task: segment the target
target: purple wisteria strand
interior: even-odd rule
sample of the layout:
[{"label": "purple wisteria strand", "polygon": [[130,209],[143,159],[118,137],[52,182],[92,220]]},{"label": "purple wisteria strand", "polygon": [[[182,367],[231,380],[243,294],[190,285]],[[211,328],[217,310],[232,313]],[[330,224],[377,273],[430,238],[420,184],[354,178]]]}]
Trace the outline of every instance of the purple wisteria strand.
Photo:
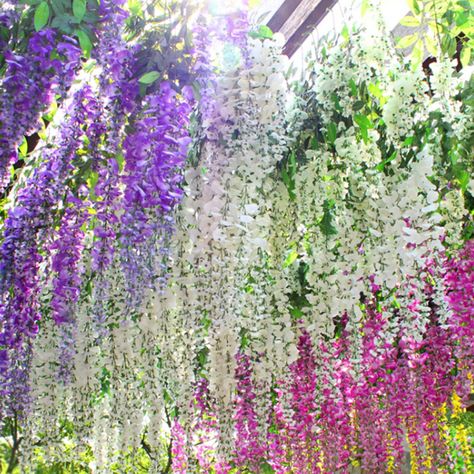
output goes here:
[{"label": "purple wisteria strand", "polygon": [[94,235],[96,239],[92,253],[92,270],[102,272],[111,264],[114,252],[114,241],[116,237],[117,212],[121,195],[119,188],[120,180],[120,167],[118,163],[118,158],[122,142],[122,133],[127,119],[127,115],[135,109],[135,102],[138,97],[138,80],[133,80],[134,70],[133,49],[128,48],[122,37],[124,22],[127,16],[126,12],[121,8],[123,1],[106,1],[100,3],[100,11],[102,18],[102,30],[99,44],[95,53],[99,65],[102,69],[99,76],[99,87],[103,108],[102,125],[106,134],[104,144],[96,149],[93,158],[92,168],[97,174],[97,183],[93,191],[99,199],[94,203],[99,224],[94,227]]},{"label": "purple wisteria strand", "polygon": [[[65,37],[58,40],[57,33],[51,29],[45,29],[33,34],[29,41],[27,51],[23,56],[7,50],[4,55],[7,66],[6,74],[0,87],[0,193],[8,185],[10,168],[18,159],[18,146],[22,143],[23,137],[41,128],[39,121],[42,114],[46,112],[56,94],[64,94],[71,84],[80,60],[80,50],[73,40]],[[52,53],[56,50],[60,57],[52,58]]]},{"label": "purple wisteria strand", "polygon": [[[19,10],[18,1],[14,0],[15,1],[8,1],[2,2],[2,5],[0,7],[0,25],[7,30],[11,30],[11,29],[19,19],[20,14]],[[2,34],[0,37],[0,53],[4,53],[8,46],[8,42]]]},{"label": "purple wisteria strand", "polygon": [[[54,229],[54,220],[58,207],[64,196],[67,178],[74,167],[73,162],[78,150],[82,145],[83,127],[97,119],[94,95],[89,87],[85,86],[75,93],[66,113],[69,117],[63,125],[56,146],[45,150],[42,162],[18,193],[4,225],[4,237],[0,252],[0,346],[4,347],[0,352],[0,379],[2,395],[10,393],[11,386],[17,383],[9,369],[12,354],[17,365],[26,357],[25,349],[28,345],[28,340],[36,336],[40,317],[38,296],[41,289],[39,267],[44,258],[41,251],[41,245],[49,240]],[[2,400],[8,400],[13,405],[17,402],[12,398],[2,396]]]},{"label": "purple wisteria strand", "polygon": [[180,186],[182,179],[181,169],[186,159],[188,146],[191,141],[187,129],[190,106],[185,97],[179,97],[168,82],[161,82],[159,92],[146,98],[140,117],[133,125],[134,129],[125,139],[124,146],[126,164],[122,181],[125,186],[123,205],[124,211],[121,218],[121,253],[123,268],[132,298],[139,302],[143,291],[147,287],[152,287],[154,283],[154,240],[157,236],[170,234],[172,229],[172,220],[170,213],[182,197],[182,190]]},{"label": "purple wisteria strand", "polygon": [[226,27],[225,29],[218,29],[221,33],[220,40],[226,42],[230,42],[235,47],[237,47],[242,57],[245,67],[249,67],[250,63],[248,43],[249,22],[248,11],[249,13],[248,4],[248,0],[240,0],[238,10],[232,15],[227,15],[225,19]]},{"label": "purple wisteria strand", "polygon": [[247,1],[238,1],[239,6],[232,15],[227,15],[223,18],[217,16],[210,19],[202,17],[198,19],[193,29],[194,54],[196,58],[194,69],[196,76],[196,81],[199,86],[199,98],[198,105],[202,118],[202,125],[209,140],[218,136],[219,130],[219,123],[217,119],[220,115],[220,111],[215,108],[217,104],[214,99],[216,91],[216,83],[218,74],[215,64],[212,64],[216,51],[216,44],[223,57],[219,58],[221,63],[227,62],[225,56],[229,53],[233,60],[240,63],[243,57],[243,66],[248,69],[251,65],[249,55],[248,41],[249,23]]},{"label": "purple wisteria strand", "polygon": [[215,103],[212,99],[215,93],[216,81],[215,69],[211,63],[211,48],[214,31],[208,27],[205,17],[199,17],[193,28],[193,38],[195,62],[193,68],[196,75],[196,84],[198,84],[200,96],[198,103],[198,107],[201,117],[201,125],[209,135],[211,126],[214,134],[218,134],[210,118],[218,115],[214,111]]},{"label": "purple wisteria strand", "polygon": [[138,47],[129,47],[123,39],[123,30],[127,14],[122,8],[124,1],[113,2],[108,1],[100,3],[101,25],[101,32],[98,46],[94,53],[101,69],[99,73],[99,93],[101,98],[102,114],[100,123],[103,128],[104,140],[92,149],[92,168],[97,178],[92,192],[95,197],[93,205],[95,211],[94,242],[91,251],[91,269],[95,274],[93,291],[95,330],[100,341],[108,332],[105,328],[106,314],[105,303],[108,299],[110,288],[105,273],[112,263],[117,246],[117,234],[122,197],[120,177],[121,169],[119,162],[122,155],[122,149],[124,130],[129,115],[134,111],[139,95],[139,88],[136,76],[134,54]]},{"label": "purple wisteria strand", "polygon": [[81,198],[70,194],[66,202],[67,207],[62,217],[56,240],[50,245],[50,250],[53,254],[51,268],[55,275],[52,282],[52,297],[51,301],[52,317],[55,323],[61,327],[62,336],[59,351],[59,378],[64,382],[70,382],[71,363],[75,352],[74,346],[76,326],[75,321],[75,305],[79,299],[84,269],[80,263],[84,246],[84,234],[83,226],[87,220],[87,214],[85,209],[85,197],[87,190],[82,188]]}]

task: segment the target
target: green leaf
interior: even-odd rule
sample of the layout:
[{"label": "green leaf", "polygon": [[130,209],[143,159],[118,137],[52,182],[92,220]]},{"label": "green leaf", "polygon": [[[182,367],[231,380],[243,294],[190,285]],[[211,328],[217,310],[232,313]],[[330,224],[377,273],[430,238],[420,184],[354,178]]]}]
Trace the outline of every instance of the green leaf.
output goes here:
[{"label": "green leaf", "polygon": [[325,236],[328,237],[332,235],[337,235],[337,230],[333,223],[334,218],[332,210],[335,206],[334,201],[326,199],[323,204],[323,210],[324,214],[319,224],[320,229]]},{"label": "green leaf", "polygon": [[76,34],[79,40],[79,43],[85,57],[89,58],[93,46],[88,34],[85,31],[81,30],[76,30]]},{"label": "green leaf", "polygon": [[411,34],[401,38],[398,40],[396,47],[400,49],[404,49],[409,47],[416,42],[418,38],[418,34]]},{"label": "green leaf", "polygon": [[271,29],[268,26],[264,25],[259,25],[257,29],[250,32],[249,36],[255,39],[269,39],[273,38],[273,33]]},{"label": "green leaf", "polygon": [[396,159],[397,155],[397,153],[395,150],[388,158],[384,160],[375,167],[377,171],[383,171],[386,165],[388,164],[395,159]]},{"label": "green leaf", "polygon": [[157,71],[151,71],[142,75],[139,80],[139,83],[147,85],[151,84],[157,80],[160,76],[160,73]]},{"label": "green leaf", "polygon": [[418,40],[413,49],[411,55],[412,68],[413,70],[417,70],[420,66],[423,60],[424,48],[424,46],[422,40]]},{"label": "green leaf", "polygon": [[286,166],[282,166],[281,173],[283,181],[287,189],[290,200],[293,201],[296,199],[295,188],[295,184],[294,179],[290,178],[287,171]]},{"label": "green leaf", "polygon": [[454,171],[457,179],[459,183],[461,189],[465,192],[470,181],[470,176],[468,172],[464,169],[461,167],[456,167]]},{"label": "green leaf", "polygon": [[456,16],[456,18],[455,22],[457,26],[461,26],[468,22],[469,18],[469,16],[468,12],[464,11],[460,11]]},{"label": "green leaf", "polygon": [[295,318],[301,318],[303,315],[304,314],[302,310],[298,308],[289,307],[291,308],[289,310],[291,315]]},{"label": "green leaf", "polygon": [[64,5],[62,0],[51,0],[51,4],[53,11],[55,15],[56,16],[64,14],[66,10],[65,11]]},{"label": "green leaf", "polygon": [[357,86],[354,80],[351,78],[349,82],[349,86],[351,90],[351,94],[353,97],[357,96]]},{"label": "green leaf", "polygon": [[119,166],[119,170],[122,171],[124,167],[124,160],[125,162],[124,155],[121,153],[117,153],[115,157],[118,165]]},{"label": "green leaf", "polygon": [[349,36],[350,38],[348,26],[347,25],[343,25],[345,26],[342,28],[341,35],[343,39],[347,42],[349,41]]},{"label": "green leaf", "polygon": [[361,14],[362,18],[366,14],[370,7],[370,3],[369,0],[362,0],[361,7]]},{"label": "green leaf", "polygon": [[360,114],[356,114],[354,117],[354,122],[359,126],[361,133],[361,135],[365,143],[369,142],[368,141],[368,129],[369,129],[373,128],[373,124],[367,116]]},{"label": "green leaf", "polygon": [[293,248],[286,258],[283,264],[283,268],[287,268],[288,267],[297,260],[298,256],[298,253],[296,249],[294,248]]},{"label": "green leaf", "polygon": [[461,51],[460,58],[462,66],[465,67],[469,66],[471,55],[471,48],[466,44],[464,44],[462,49]]},{"label": "green leaf", "polygon": [[426,37],[425,35],[425,43],[427,51],[428,51],[432,56],[437,57],[439,53],[438,51],[438,47],[437,43],[433,37],[427,35]]},{"label": "green leaf", "polygon": [[328,143],[333,144],[334,144],[335,141],[337,137],[337,126],[335,123],[331,122],[328,126],[328,128],[326,138]]},{"label": "green leaf", "polygon": [[128,8],[131,14],[136,16],[140,16],[143,14],[142,9],[142,5],[140,1],[138,0],[128,0]]},{"label": "green leaf", "polygon": [[448,35],[444,35],[441,41],[441,45],[442,51],[450,56],[453,56],[456,50],[457,44],[456,40],[450,36]]},{"label": "green leaf", "polygon": [[87,180],[87,183],[90,191],[93,192],[96,185],[98,181],[99,176],[97,172],[93,171],[90,171],[90,174]]},{"label": "green leaf", "polygon": [[416,17],[409,15],[407,15],[400,20],[400,24],[404,26],[413,27],[418,27],[420,24],[420,19]]},{"label": "green leaf", "polygon": [[413,14],[416,15],[420,14],[421,11],[417,0],[407,0],[408,5]]},{"label": "green leaf", "polygon": [[43,119],[46,121],[51,122],[53,119],[58,109],[58,104],[56,100],[53,100],[47,112],[43,115]]},{"label": "green leaf", "polygon": [[263,462],[260,467],[260,472],[263,474],[274,474],[275,472],[273,468],[266,462]]},{"label": "green leaf", "polygon": [[317,150],[319,148],[319,144],[318,140],[316,136],[313,136],[310,140],[309,149],[313,150]]},{"label": "green leaf", "polygon": [[19,147],[19,151],[21,156],[26,156],[28,150],[28,146],[27,141],[25,135],[21,144]]},{"label": "green leaf", "polygon": [[378,84],[370,83],[369,82],[367,89],[368,87],[368,91],[375,97],[379,99],[383,96],[382,92]]},{"label": "green leaf", "polygon": [[360,128],[367,128],[365,129],[373,128],[373,124],[371,120],[366,116],[361,114],[357,114],[354,116],[354,120]]},{"label": "green leaf", "polygon": [[289,157],[288,168],[289,174],[289,176],[293,181],[296,174],[297,169],[296,160],[296,156],[294,151],[292,151]]},{"label": "green leaf", "polygon": [[34,14],[34,27],[36,31],[40,31],[48,22],[50,11],[48,3],[46,1],[42,1],[37,7]]},{"label": "green leaf", "polygon": [[86,12],[86,7],[87,1],[85,0],[73,0],[72,4],[73,14],[74,16],[79,22],[83,19]]}]

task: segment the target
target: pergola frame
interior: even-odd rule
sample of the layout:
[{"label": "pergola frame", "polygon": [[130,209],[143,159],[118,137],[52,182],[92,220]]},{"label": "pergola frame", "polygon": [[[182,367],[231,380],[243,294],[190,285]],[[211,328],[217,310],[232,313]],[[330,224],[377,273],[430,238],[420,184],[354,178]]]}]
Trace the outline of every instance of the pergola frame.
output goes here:
[{"label": "pergola frame", "polygon": [[275,32],[281,32],[285,35],[286,41],[283,52],[290,57],[296,52],[310,34],[321,22],[338,0],[285,0],[272,16],[268,22],[269,28]]}]

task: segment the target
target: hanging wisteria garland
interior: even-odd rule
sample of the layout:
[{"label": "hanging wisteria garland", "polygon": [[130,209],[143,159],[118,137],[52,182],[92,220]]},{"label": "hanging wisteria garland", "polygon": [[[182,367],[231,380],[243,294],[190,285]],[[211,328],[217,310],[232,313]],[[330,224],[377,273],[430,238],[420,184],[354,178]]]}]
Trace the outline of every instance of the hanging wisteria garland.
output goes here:
[{"label": "hanging wisteria garland", "polygon": [[[2,244],[0,344],[1,422],[17,448],[20,440],[23,471],[60,464],[88,472],[264,473],[403,472],[409,456],[411,472],[471,472],[473,439],[461,422],[463,406],[472,390],[474,321],[473,307],[474,249],[472,242],[472,115],[472,81],[464,83],[447,58],[440,56],[429,77],[398,56],[379,19],[376,33],[354,28],[338,45],[321,49],[322,57],[309,60],[307,76],[291,90],[286,78],[287,60],[281,53],[282,39],[261,27],[250,31],[246,8],[229,13],[226,20],[198,18],[194,31],[194,51],[178,48],[194,85],[168,71],[143,71],[144,43],[124,41],[127,16],[123,2],[100,2],[93,67],[79,68],[79,50],[72,39],[50,47],[57,33],[43,28],[29,40],[36,61],[5,55],[10,73],[2,84],[3,97],[13,103],[7,92],[24,67],[38,68],[41,90],[16,129],[3,117],[7,170],[24,135],[37,128],[34,122],[46,111],[60,73],[62,99],[45,144],[36,151],[37,165],[26,168],[10,194]],[[49,59],[48,46],[60,53],[51,66],[41,61]],[[1,16],[4,25],[15,17]]]}]

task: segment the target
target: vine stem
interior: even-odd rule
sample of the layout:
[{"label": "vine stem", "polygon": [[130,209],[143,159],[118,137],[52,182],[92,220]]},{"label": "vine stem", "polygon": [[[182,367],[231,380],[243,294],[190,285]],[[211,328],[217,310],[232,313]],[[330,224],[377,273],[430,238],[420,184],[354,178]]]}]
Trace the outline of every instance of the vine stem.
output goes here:
[{"label": "vine stem", "polygon": [[[167,454],[168,460],[167,458],[167,463],[166,467],[163,472],[163,474],[167,474],[171,472],[172,462],[172,437],[170,437],[170,441],[168,445]],[[165,412],[167,423],[171,430],[172,423],[170,417],[169,412],[166,406],[165,407]]]},{"label": "vine stem", "polygon": [[435,26],[436,36],[438,43],[440,53],[442,54],[442,44],[440,35],[438,22],[437,7],[437,1],[435,0],[433,0],[433,5],[435,21]]},{"label": "vine stem", "polygon": [[18,435],[18,422],[17,415],[16,412],[13,418],[12,433],[12,440],[13,442],[10,455],[9,462],[7,468],[6,473],[9,474],[13,473],[13,471],[17,464],[17,458],[20,444],[22,440]]}]

